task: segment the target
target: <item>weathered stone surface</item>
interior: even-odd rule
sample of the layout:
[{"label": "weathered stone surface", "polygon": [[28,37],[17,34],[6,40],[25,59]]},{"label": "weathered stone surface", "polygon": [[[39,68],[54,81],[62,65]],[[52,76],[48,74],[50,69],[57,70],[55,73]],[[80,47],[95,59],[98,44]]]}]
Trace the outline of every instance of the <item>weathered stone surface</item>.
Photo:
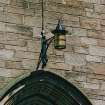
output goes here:
[{"label": "weathered stone surface", "polygon": [[73,35],[78,36],[87,36],[87,32],[86,29],[77,28],[73,28],[73,32],[72,35],[75,36]]},{"label": "weathered stone surface", "polygon": [[92,55],[101,56],[105,56],[105,48],[104,47],[94,46],[89,46],[89,53]]},{"label": "weathered stone surface", "polygon": [[65,63],[57,63],[54,65],[56,65],[55,69],[62,70],[67,70],[71,71],[73,66],[70,65]]},{"label": "weathered stone surface", "polygon": [[104,101],[100,100],[97,100],[96,99],[92,100],[93,104],[96,105],[104,105]]},{"label": "weathered stone surface", "polygon": [[0,2],[5,4],[9,4],[11,0],[0,0]]},{"label": "weathered stone surface", "polygon": [[37,62],[35,60],[23,59],[22,61],[22,65],[24,69],[34,69],[35,71],[36,65]]},{"label": "weathered stone surface", "polygon": [[13,50],[20,51],[27,51],[27,47],[25,46],[26,47],[21,46],[11,45],[5,45],[5,48],[9,50]]},{"label": "weathered stone surface", "polygon": [[81,43],[85,45],[97,45],[97,40],[95,39],[85,37],[81,37]]},{"label": "weathered stone surface", "polygon": [[31,52],[18,51],[15,53],[15,57],[18,58],[24,58],[35,59],[35,53]]},{"label": "weathered stone surface", "polygon": [[104,81],[101,85],[101,90],[105,90],[105,83]]},{"label": "weathered stone surface", "polygon": [[0,44],[0,49],[4,49],[4,45],[2,44]]},{"label": "weathered stone surface", "polygon": [[102,62],[102,57],[96,56],[86,55],[86,60],[89,62]]},{"label": "weathered stone surface", "polygon": [[96,4],[94,6],[95,8],[95,12],[104,13],[105,13],[105,5],[100,5]]},{"label": "weathered stone surface", "polygon": [[97,84],[93,83],[95,84],[91,83],[83,83],[84,87],[84,88],[91,89],[99,89],[100,88],[100,84]]},{"label": "weathered stone surface", "polygon": [[14,54],[14,51],[10,50],[7,50],[3,49],[1,50],[0,51],[0,59],[9,59],[13,58]]},{"label": "weathered stone surface", "polygon": [[88,67],[91,71],[93,73],[105,75],[105,64],[99,63],[90,63],[87,65]]},{"label": "weathered stone surface", "polygon": [[85,18],[81,17],[80,20],[80,24],[82,28],[91,29],[100,30],[101,26],[100,25],[100,20],[88,18]]},{"label": "weathered stone surface", "polygon": [[97,19],[100,19],[100,14],[93,11],[86,11],[86,17]]},{"label": "weathered stone surface", "polygon": [[75,8],[93,8],[93,5],[91,3],[87,2],[82,2],[79,0],[80,1],[76,0],[75,1],[69,0],[62,0],[62,3],[66,5],[67,6],[71,6]]},{"label": "weathered stone surface", "polygon": [[1,69],[3,67],[5,67],[5,61],[4,60],[0,60],[0,65]]},{"label": "weathered stone surface", "polygon": [[55,50],[55,54],[58,56],[63,56],[64,54],[64,52],[63,51]]},{"label": "weathered stone surface", "polygon": [[28,45],[27,43],[28,51],[36,52],[40,52],[41,45],[39,44],[41,44],[40,41],[36,40],[28,40]]},{"label": "weathered stone surface", "polygon": [[20,61],[6,61],[5,63],[5,67],[9,69],[22,69],[22,65]]},{"label": "weathered stone surface", "polygon": [[69,48],[71,46],[81,46],[81,42],[79,37],[75,36],[71,36],[67,37],[66,43],[69,44]]},{"label": "weathered stone surface", "polygon": [[0,31],[3,31],[4,32],[6,27],[5,24],[6,23],[0,22]]},{"label": "weathered stone surface", "polygon": [[33,27],[33,37],[41,38],[40,32],[41,28],[35,27]]},{"label": "weathered stone surface", "polygon": [[0,76],[7,77],[16,77],[22,74],[23,73],[25,72],[22,70],[10,69],[0,68]]},{"label": "weathered stone surface", "polygon": [[[6,41],[8,40],[1,42],[5,44],[9,44],[6,46],[8,46],[8,50],[9,48],[10,47],[8,45],[19,46],[21,47],[25,47],[27,45],[27,41],[26,41],[22,39],[12,40],[13,39],[10,40]],[[12,47],[11,46],[11,48],[12,48]],[[17,49],[18,49],[18,48],[17,47]]]},{"label": "weathered stone surface", "polygon": [[[17,24],[6,23],[6,26],[5,31],[15,33],[24,34],[32,36],[33,35],[32,28],[28,26],[18,25],[19,24],[15,25]],[[4,23],[4,25],[5,25],[5,24]]]},{"label": "weathered stone surface", "polygon": [[98,31],[94,30],[88,30],[87,34],[88,32],[88,37],[100,39],[105,39],[105,32]]},{"label": "weathered stone surface", "polygon": [[6,14],[7,16],[6,17],[6,21],[10,23],[23,24],[23,15],[17,14],[10,13]]},{"label": "weathered stone surface", "polygon": [[105,19],[105,14],[101,14],[100,17],[101,19]]},{"label": "weathered stone surface", "polygon": [[105,47],[105,40],[100,40],[99,38],[98,42],[98,46]]},{"label": "weathered stone surface", "polygon": [[88,47],[74,47],[74,51],[77,53],[84,54],[89,54]]},{"label": "weathered stone surface", "polygon": [[103,59],[103,63],[105,63],[105,56]]},{"label": "weathered stone surface", "polygon": [[85,65],[86,64],[85,57],[85,56],[81,54],[77,54],[65,53],[65,62],[70,65],[74,65],[78,66]]},{"label": "weathered stone surface", "polygon": [[[6,8],[6,11],[9,13],[21,14],[24,14],[24,9],[22,7],[12,6],[13,7],[9,6]],[[14,1],[16,0],[12,0],[12,4]]]},{"label": "weathered stone surface", "polygon": [[[82,82],[86,82],[86,74],[84,73],[72,71],[66,71],[65,74],[66,79],[70,80],[69,79],[72,81]],[[84,85],[82,84],[81,84],[82,86]]]}]

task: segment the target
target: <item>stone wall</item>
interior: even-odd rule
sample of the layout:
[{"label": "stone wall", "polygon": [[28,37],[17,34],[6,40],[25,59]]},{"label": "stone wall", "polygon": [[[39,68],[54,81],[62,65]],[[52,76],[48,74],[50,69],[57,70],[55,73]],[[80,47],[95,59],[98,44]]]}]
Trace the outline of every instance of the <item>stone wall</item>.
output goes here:
[{"label": "stone wall", "polygon": [[[85,95],[89,97],[93,105],[105,105],[105,0],[46,0],[45,7],[45,26],[46,36],[48,37],[52,36],[51,30],[55,28],[56,24],[57,24],[58,18],[63,17],[66,28],[69,32],[66,37],[67,37],[67,48],[61,51],[53,49],[53,42],[51,45],[48,52],[49,62],[46,68],[46,70],[56,73],[69,81],[79,88]],[[0,91],[12,80],[24,74],[35,70],[36,65],[38,60],[38,56],[40,51],[40,43],[41,21],[41,6],[40,4],[41,0],[30,0],[30,3],[25,2],[25,0],[0,0]]]}]

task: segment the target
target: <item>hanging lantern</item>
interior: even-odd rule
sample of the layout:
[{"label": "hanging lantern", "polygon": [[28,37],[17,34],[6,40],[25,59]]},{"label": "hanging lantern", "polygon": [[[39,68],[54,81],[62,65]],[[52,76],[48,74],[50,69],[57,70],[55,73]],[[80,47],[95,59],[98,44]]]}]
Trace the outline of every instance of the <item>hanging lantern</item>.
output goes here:
[{"label": "hanging lantern", "polygon": [[55,49],[65,49],[66,47],[66,34],[67,32],[64,27],[61,23],[61,19],[60,21],[59,19],[56,29],[51,32],[54,34],[55,38],[54,39],[54,45]]}]

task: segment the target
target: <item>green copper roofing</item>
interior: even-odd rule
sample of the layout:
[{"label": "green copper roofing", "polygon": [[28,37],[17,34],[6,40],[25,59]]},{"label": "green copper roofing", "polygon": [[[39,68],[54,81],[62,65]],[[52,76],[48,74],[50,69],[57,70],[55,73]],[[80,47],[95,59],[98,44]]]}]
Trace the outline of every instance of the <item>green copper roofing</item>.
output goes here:
[{"label": "green copper roofing", "polygon": [[11,88],[17,83],[22,80],[29,76],[30,74],[31,73],[26,73],[28,74],[25,74],[15,79],[10,81],[8,85],[0,91],[0,97],[1,97]]},{"label": "green copper roofing", "polygon": [[23,76],[12,82],[13,83],[9,85],[8,88],[6,88],[2,94],[1,102],[0,105],[92,105],[85,95],[84,95],[73,85],[64,79],[57,75],[47,71],[40,70],[38,71],[32,72],[31,74],[27,74]]}]

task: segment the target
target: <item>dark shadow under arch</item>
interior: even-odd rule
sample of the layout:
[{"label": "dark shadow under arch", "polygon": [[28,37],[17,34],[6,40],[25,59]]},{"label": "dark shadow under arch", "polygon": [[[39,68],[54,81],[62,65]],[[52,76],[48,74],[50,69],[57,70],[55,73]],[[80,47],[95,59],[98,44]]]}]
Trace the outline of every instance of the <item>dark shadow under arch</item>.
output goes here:
[{"label": "dark shadow under arch", "polygon": [[[18,82],[8,89],[3,95],[1,99],[1,103],[4,99],[6,101],[2,104],[4,105],[92,105],[90,101],[88,100],[86,96],[81,93],[76,87],[64,79],[57,75],[47,71],[40,70],[38,71],[32,72],[30,75],[23,79]],[[7,100],[6,98],[7,96]]]}]

